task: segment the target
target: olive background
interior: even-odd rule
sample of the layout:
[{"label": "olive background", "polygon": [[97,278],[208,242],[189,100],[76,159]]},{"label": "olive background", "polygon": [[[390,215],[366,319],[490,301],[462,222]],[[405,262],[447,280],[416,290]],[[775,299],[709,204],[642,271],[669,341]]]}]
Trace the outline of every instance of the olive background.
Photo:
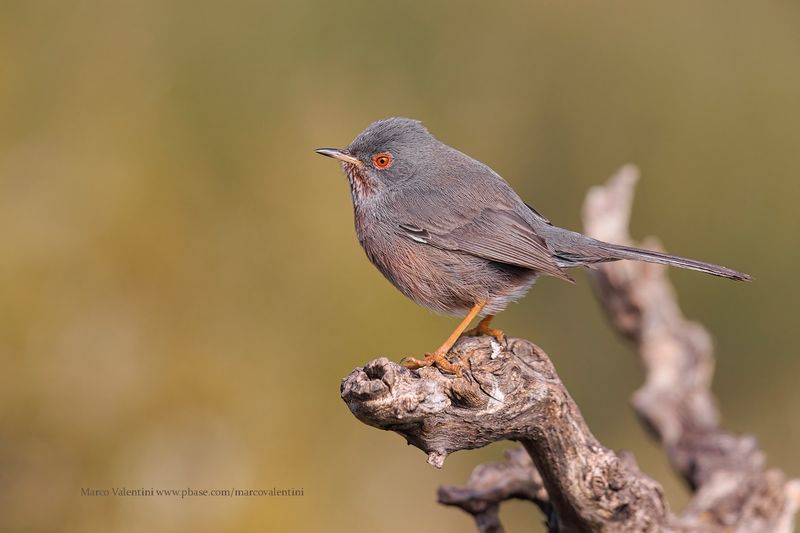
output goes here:
[{"label": "olive background", "polygon": [[[377,431],[356,421],[339,398],[339,379],[372,357],[418,355],[439,345],[456,320],[435,316],[402,297],[369,263],[354,236],[349,189],[337,163],[313,154],[316,147],[343,147],[371,121],[388,116],[417,117],[442,140],[491,165],[530,203],[557,224],[577,230],[584,193],[630,161],[642,168],[632,224],[634,236],[657,235],[669,251],[742,269],[756,278],[744,285],[685,271],[670,272],[684,311],[714,333],[718,360],[714,385],[728,429],[755,433],[773,465],[800,476],[800,360],[797,347],[800,241],[800,3],[788,1],[631,2],[468,2],[91,0],[77,2],[7,0],[0,5],[0,527],[4,531],[470,531],[469,516],[434,503],[438,485],[464,483],[475,464],[500,459],[507,443],[451,456],[439,472],[397,435]],[[575,287],[547,278],[497,319],[498,327],[544,346],[598,438],[609,447],[631,449],[643,469],[662,483],[675,511],[687,502],[687,492],[633,415],[628,400],[643,378],[631,349],[607,327],[582,271]],[[81,497],[81,488],[304,488],[303,497]],[[511,502],[500,513],[510,531],[541,531],[542,516],[532,505]]]}]

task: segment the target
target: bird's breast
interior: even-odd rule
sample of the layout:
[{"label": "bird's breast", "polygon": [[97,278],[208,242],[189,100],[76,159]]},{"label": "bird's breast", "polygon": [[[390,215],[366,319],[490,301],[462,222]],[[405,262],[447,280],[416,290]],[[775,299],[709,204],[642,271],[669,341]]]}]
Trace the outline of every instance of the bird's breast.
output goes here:
[{"label": "bird's breast", "polygon": [[521,297],[533,282],[535,275],[533,271],[508,265],[502,265],[473,255],[441,249],[414,241],[400,234],[392,223],[377,216],[356,210],[355,225],[359,240],[369,259],[394,286],[413,301],[438,313],[463,316],[476,302],[487,302],[487,311],[498,312],[509,302]]},{"label": "bird's breast", "polygon": [[431,247],[421,245],[401,236],[391,223],[376,216],[372,216],[357,209],[355,219],[356,232],[360,243],[370,261],[393,285],[405,295],[420,305],[441,313],[458,313],[464,304],[459,298],[447,297],[447,286],[453,284],[441,273],[441,258],[435,256],[439,251]]}]

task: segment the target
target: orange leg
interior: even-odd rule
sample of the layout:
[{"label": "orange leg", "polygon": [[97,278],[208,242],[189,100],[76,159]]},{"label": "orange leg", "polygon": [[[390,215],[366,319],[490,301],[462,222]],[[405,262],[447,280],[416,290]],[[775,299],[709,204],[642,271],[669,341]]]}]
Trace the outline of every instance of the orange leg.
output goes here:
[{"label": "orange leg", "polygon": [[465,332],[464,335],[469,336],[481,336],[486,335],[494,337],[499,342],[502,344],[505,342],[505,335],[503,331],[490,327],[491,320],[494,318],[494,315],[488,315],[480,321],[476,327]]},{"label": "orange leg", "polygon": [[441,370],[461,376],[461,367],[451,363],[444,357],[460,337],[473,319],[478,315],[485,305],[484,303],[479,303],[474,305],[458,326],[442,345],[434,352],[425,354],[425,358],[421,360],[409,357],[404,358],[400,363],[409,368],[419,368],[427,366],[435,365]]}]

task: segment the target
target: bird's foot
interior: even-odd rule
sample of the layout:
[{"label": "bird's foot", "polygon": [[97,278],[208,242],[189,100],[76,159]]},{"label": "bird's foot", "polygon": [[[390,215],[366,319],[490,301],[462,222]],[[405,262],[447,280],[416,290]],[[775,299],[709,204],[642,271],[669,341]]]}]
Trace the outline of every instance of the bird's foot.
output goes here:
[{"label": "bird's foot", "polygon": [[490,336],[496,339],[501,345],[505,344],[506,337],[504,331],[490,327],[491,316],[488,316],[480,321],[476,327],[467,331],[462,335],[467,336]]},{"label": "bird's foot", "polygon": [[441,371],[454,374],[459,377],[462,376],[462,369],[460,364],[453,364],[445,358],[446,352],[443,353],[438,350],[436,352],[426,353],[424,359],[419,359],[411,357],[406,357],[402,359],[400,363],[404,366],[411,369],[418,369],[424,367],[435,365]]}]

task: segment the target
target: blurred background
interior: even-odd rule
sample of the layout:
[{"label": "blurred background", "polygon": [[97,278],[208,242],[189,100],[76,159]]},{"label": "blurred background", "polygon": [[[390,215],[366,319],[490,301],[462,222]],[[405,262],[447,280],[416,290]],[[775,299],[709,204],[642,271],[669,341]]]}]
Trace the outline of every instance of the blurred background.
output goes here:
[{"label": "blurred background", "polygon": [[[470,531],[469,516],[434,503],[438,485],[464,483],[475,464],[500,459],[506,444],[453,455],[439,472],[399,437],[356,422],[339,397],[339,380],[371,357],[417,355],[436,347],[454,326],[454,319],[435,316],[402,297],[369,263],[355,239],[348,185],[337,164],[312,152],[317,146],[344,146],[371,121],[396,114],[421,119],[437,137],[489,164],[555,224],[577,229],[584,193],[629,161],[642,168],[632,225],[634,236],[658,235],[668,251],[724,264],[754,274],[755,284],[737,284],[686,271],[670,272],[686,314],[706,325],[716,338],[718,366],[714,384],[728,429],[755,433],[773,465],[800,476],[800,359],[797,346],[800,243],[800,3],[787,1],[636,2],[316,2],[132,0],[67,2],[6,0],[0,4],[0,526],[3,531]],[[582,272],[575,287],[548,278],[496,321],[509,334],[534,340],[548,351],[595,433],[607,447],[632,449],[643,469],[663,483],[673,508],[680,511],[688,495],[632,414],[629,399],[642,377],[633,353],[607,326]],[[303,497],[196,498],[80,496],[84,488],[303,488]],[[501,512],[509,531],[540,531],[541,515],[532,505],[511,502]]]}]

